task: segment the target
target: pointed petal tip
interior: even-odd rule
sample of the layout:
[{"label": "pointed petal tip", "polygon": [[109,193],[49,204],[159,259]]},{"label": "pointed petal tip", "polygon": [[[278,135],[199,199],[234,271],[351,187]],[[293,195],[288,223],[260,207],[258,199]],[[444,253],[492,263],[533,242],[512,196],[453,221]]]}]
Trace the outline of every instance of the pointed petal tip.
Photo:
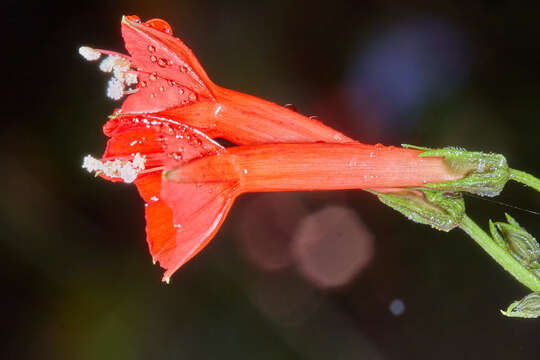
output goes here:
[{"label": "pointed petal tip", "polygon": [[121,22],[121,24],[130,25],[132,26],[133,25],[136,23],[140,23],[140,18],[136,15],[122,15]]}]

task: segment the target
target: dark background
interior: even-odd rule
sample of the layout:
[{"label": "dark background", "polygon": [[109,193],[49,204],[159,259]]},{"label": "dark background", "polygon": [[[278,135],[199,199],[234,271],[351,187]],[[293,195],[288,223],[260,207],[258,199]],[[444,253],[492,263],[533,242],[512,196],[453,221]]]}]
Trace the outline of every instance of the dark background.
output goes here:
[{"label": "dark background", "polygon": [[[539,6],[512,1],[412,1],[314,2],[213,2],[199,1],[76,1],[70,2],[6,1],[3,13],[3,110],[0,145],[2,163],[1,240],[2,319],[0,357],[8,359],[465,359],[536,359],[540,351],[538,321],[506,319],[497,311],[528,293],[458,229],[446,234],[408,221],[363,191],[245,195],[239,199],[221,231],[208,247],[174,276],[169,286],[160,283],[162,271],[151,263],[144,236],[143,203],[132,186],[107,183],[84,172],[80,167],[84,154],[100,155],[106,142],[100,128],[117,104],[105,98],[106,76],[76,54],[80,44],[124,51],[119,29],[121,14],[138,14],[143,20],[164,17],[195,53],[215,83],[284,104],[293,102],[302,113],[319,116],[323,121],[366,143],[409,143],[433,147],[451,145],[503,153],[513,167],[539,175],[538,138],[540,107]],[[467,198],[468,214],[485,227],[489,218],[501,221],[508,211],[533,234],[540,234],[537,216],[475,198]],[[538,211],[540,196],[521,186],[509,183],[500,200]],[[405,306],[403,314],[394,314],[389,307],[396,299]]]}]

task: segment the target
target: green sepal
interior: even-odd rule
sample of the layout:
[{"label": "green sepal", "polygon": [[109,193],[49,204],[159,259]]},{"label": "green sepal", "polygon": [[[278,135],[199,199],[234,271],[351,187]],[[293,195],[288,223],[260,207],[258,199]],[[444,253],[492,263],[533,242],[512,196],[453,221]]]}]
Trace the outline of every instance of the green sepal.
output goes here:
[{"label": "green sepal", "polygon": [[406,144],[402,144],[403,147],[424,151],[417,156],[422,157],[443,157],[451,173],[462,177],[458,180],[426,184],[425,186],[437,190],[455,192],[467,192],[483,196],[487,196],[491,197],[496,196],[503,190],[504,186],[510,177],[510,169],[504,156],[500,154],[477,152],[473,152],[457,147],[450,147],[439,149],[434,149]]},{"label": "green sepal", "polygon": [[409,219],[416,222],[429,225],[433,228],[447,232],[460,225],[462,219],[465,213],[465,206],[462,195],[457,193],[446,193],[437,191],[423,190],[405,190],[397,192],[385,193],[372,192],[377,195],[380,201],[403,214]]},{"label": "green sepal", "polygon": [[495,223],[497,229],[496,233],[500,233],[504,239],[507,247],[513,256],[525,266],[529,268],[536,269],[540,268],[539,259],[540,261],[540,246],[536,239],[522,227],[521,227],[517,221],[507,214],[505,213],[508,223],[499,222]]},{"label": "green sepal", "polygon": [[437,190],[454,191],[463,191],[483,196],[493,197],[498,195],[503,189],[510,176],[510,169],[504,156],[500,154],[485,153],[479,152],[472,152],[459,148],[446,148],[425,151],[418,156],[423,157],[443,157],[447,166],[456,174],[465,174],[462,179],[440,183],[426,184],[426,186]]},{"label": "green sepal", "polygon": [[536,293],[531,293],[522,299],[515,301],[509,305],[506,311],[502,310],[501,311],[502,314],[508,317],[527,318],[538,318],[540,315],[540,294]]},{"label": "green sepal", "polygon": [[496,243],[501,247],[507,249],[507,245],[505,241],[499,232],[497,231],[496,226],[493,222],[494,221],[489,220],[489,226],[490,232],[495,243]]}]

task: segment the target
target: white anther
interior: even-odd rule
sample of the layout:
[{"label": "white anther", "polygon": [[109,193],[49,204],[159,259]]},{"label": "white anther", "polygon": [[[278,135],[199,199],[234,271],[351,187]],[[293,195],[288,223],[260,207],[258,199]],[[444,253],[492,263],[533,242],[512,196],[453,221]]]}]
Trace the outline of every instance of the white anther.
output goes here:
[{"label": "white anther", "polygon": [[124,81],[126,85],[133,85],[138,83],[137,73],[127,72],[125,72],[124,75]]},{"label": "white anther", "polygon": [[129,183],[133,182],[141,171],[145,169],[145,158],[138,153],[134,157],[132,161],[116,159],[112,161],[103,162],[88,155],[84,158],[82,167],[89,172],[95,172],[102,173],[109,177],[117,177],[122,178],[124,182]]},{"label": "white anther", "polygon": [[[125,91],[126,86],[134,85],[138,83],[137,73],[131,69],[131,64],[128,58],[118,55],[109,55],[102,60],[99,67],[102,72],[113,73],[113,77],[109,81],[107,91],[107,96],[112,99],[117,100],[121,99],[124,95],[133,93],[135,89],[129,89]],[[95,60],[99,58],[100,53],[98,50],[87,47],[82,47],[78,50],[85,58]]]},{"label": "white anther", "polygon": [[97,60],[101,57],[101,53],[97,50],[90,47],[84,46],[83,46],[78,49],[80,55],[84,57],[87,61],[93,61]]},{"label": "white anther", "polygon": [[117,58],[117,56],[110,55],[100,62],[99,69],[104,72],[112,72],[115,62],[115,58]]},{"label": "white anther", "polygon": [[118,100],[122,98],[124,94],[124,83],[115,77],[114,77],[109,80],[107,90],[107,97],[112,98],[110,99]]}]

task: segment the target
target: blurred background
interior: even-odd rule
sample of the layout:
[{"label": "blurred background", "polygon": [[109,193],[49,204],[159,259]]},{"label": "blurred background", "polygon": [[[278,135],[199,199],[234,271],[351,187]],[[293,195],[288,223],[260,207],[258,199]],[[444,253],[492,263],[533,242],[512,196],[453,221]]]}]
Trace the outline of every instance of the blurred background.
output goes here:
[{"label": "blurred background", "polygon": [[[397,1],[327,2],[275,1],[241,2],[175,1],[55,2],[8,0],[3,15],[3,114],[0,143],[3,167],[0,183],[3,194],[0,204],[2,317],[0,357],[6,359],[320,359],[535,359],[540,350],[538,321],[506,319],[497,311],[528,293],[458,229],[447,234],[410,222],[363,191],[242,195],[213,242],[174,276],[170,285],[161,284],[162,269],[153,265],[145,242],[143,204],[134,187],[97,180],[80,168],[84,154],[101,155],[106,141],[100,128],[117,104],[105,97],[107,77],[77,55],[80,44],[124,51],[120,31],[121,14],[137,14],[143,19],[163,17],[194,52],[214,82],[282,104],[293,103],[301,113],[318,116],[322,121],[365,143],[412,144],[434,147],[453,145],[505,154],[511,166],[539,175],[540,62],[538,14],[540,6],[508,1]],[[476,198],[467,198],[468,213],[485,228],[488,219],[501,220],[507,211],[533,234],[540,234],[539,217]],[[499,200],[533,210],[540,209],[539,195],[510,182]]]}]

